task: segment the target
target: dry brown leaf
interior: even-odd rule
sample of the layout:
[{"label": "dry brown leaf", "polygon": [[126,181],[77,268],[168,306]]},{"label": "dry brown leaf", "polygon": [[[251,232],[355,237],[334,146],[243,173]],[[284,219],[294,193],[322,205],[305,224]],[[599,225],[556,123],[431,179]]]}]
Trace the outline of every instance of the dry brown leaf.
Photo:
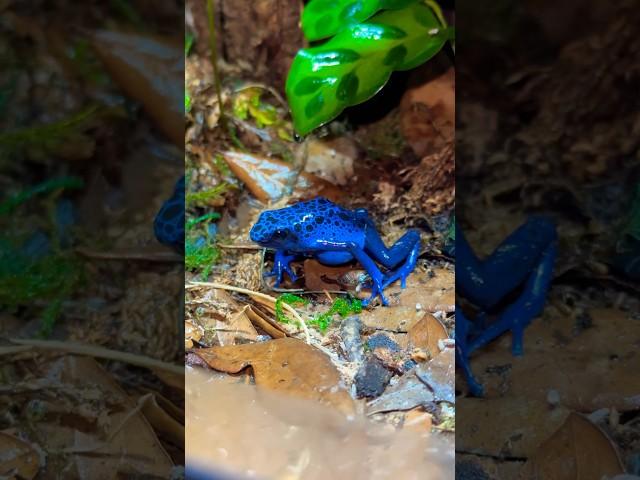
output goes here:
[{"label": "dry brown leaf", "polygon": [[343,266],[333,267],[324,265],[313,259],[308,259],[304,261],[304,275],[305,287],[311,291],[320,291],[327,290],[331,291],[338,290],[342,290],[342,279],[344,275],[358,268],[357,266]]},{"label": "dry brown leaf", "polygon": [[520,478],[524,480],[542,480],[546,479],[563,480],[600,480],[606,476],[610,478],[615,475],[625,473],[619,455],[611,441],[604,432],[582,415],[570,413],[563,425],[549,438],[539,446],[536,452],[523,467]]},{"label": "dry brown leaf", "polygon": [[203,334],[203,330],[201,326],[195,324],[190,321],[185,321],[184,327],[185,341],[185,349],[187,350],[193,347],[193,341],[198,342],[202,338]]},{"label": "dry brown leaf", "polygon": [[99,57],[110,74],[126,94],[140,102],[161,131],[181,149],[184,145],[184,114],[183,107],[184,59],[183,46],[162,37],[117,32],[110,30],[100,30],[93,34],[92,41]]},{"label": "dry brown leaf", "polygon": [[385,291],[390,301],[392,301],[392,297],[397,296],[399,305],[417,309],[419,304],[421,310],[428,312],[435,312],[439,310],[447,312],[451,312],[455,310],[455,273],[451,270],[444,268],[434,268],[431,274],[417,270],[407,279],[407,288],[404,289],[400,288],[400,281],[389,286]]},{"label": "dry brown leaf", "polygon": [[455,129],[455,71],[452,67],[444,73],[420,86],[406,91],[401,102],[401,126],[403,135],[418,157],[424,157],[438,152],[453,141]]},{"label": "dry brown leaf", "polygon": [[50,430],[47,434],[50,448],[71,448],[73,461],[78,473],[82,472],[85,476],[80,478],[104,478],[103,471],[108,469],[128,476],[137,472],[163,476],[168,475],[173,465],[172,461],[157,438],[153,430],[135,404],[114,380],[95,360],[87,357],[76,357],[66,356],[50,365],[51,378],[58,374],[61,382],[76,385],[80,388],[90,379],[102,396],[111,395],[122,403],[110,411],[98,412],[101,418],[99,423],[105,426],[105,430],[98,429],[94,431],[80,432],[68,425],[47,425]]},{"label": "dry brown leaf", "polygon": [[422,317],[408,330],[409,341],[413,347],[423,349],[428,351],[432,357],[437,355],[440,352],[438,342],[448,338],[448,334],[446,329],[442,323],[432,315],[428,313],[424,313]]},{"label": "dry brown leaf", "polygon": [[563,423],[569,412],[561,407],[551,409],[546,401],[519,397],[517,401],[510,397],[488,399],[484,398],[464,397],[456,399],[456,424],[465,426],[456,430],[456,451],[490,457],[527,457],[533,454],[538,446]]},{"label": "dry brown leaf", "polygon": [[424,410],[422,407],[418,407],[406,412],[404,417],[403,428],[412,430],[423,433],[431,432],[432,422],[432,415]]},{"label": "dry brown leaf", "polygon": [[21,478],[29,480],[35,478],[40,468],[40,459],[37,451],[29,444],[12,435],[0,431],[0,452],[2,452],[0,456],[0,475],[4,478]]},{"label": "dry brown leaf", "polygon": [[230,373],[237,373],[251,365],[257,385],[276,390],[295,396],[317,400],[331,405],[346,414],[353,414],[354,410],[353,400],[341,385],[340,375],[327,356],[315,348],[308,345],[304,342],[293,338],[284,338],[260,343],[200,349],[193,352],[201,358],[212,368]]},{"label": "dry brown leaf", "polygon": [[575,318],[557,315],[552,318],[536,319],[525,333],[525,354],[521,357],[514,357],[511,353],[511,335],[505,334],[491,345],[472,357],[471,365],[478,378],[485,386],[487,397],[502,396],[506,390],[510,396],[521,398],[534,398],[544,402],[551,390],[557,395],[562,405],[573,410],[589,412],[602,408],[615,408],[619,411],[631,411],[640,408],[640,386],[637,381],[638,349],[640,342],[640,330],[626,313],[608,309],[601,309],[592,311],[593,325],[576,335],[573,331],[575,327]]},{"label": "dry brown leaf", "polygon": [[322,196],[334,201],[338,200],[343,194],[342,190],[327,181],[309,173],[303,172],[298,175],[297,171],[292,165],[279,160],[239,152],[227,151],[222,153],[224,159],[233,173],[243,182],[251,193],[263,203],[267,203],[279,199],[297,175],[297,183],[295,184],[294,195],[306,198],[311,198],[317,196]]}]

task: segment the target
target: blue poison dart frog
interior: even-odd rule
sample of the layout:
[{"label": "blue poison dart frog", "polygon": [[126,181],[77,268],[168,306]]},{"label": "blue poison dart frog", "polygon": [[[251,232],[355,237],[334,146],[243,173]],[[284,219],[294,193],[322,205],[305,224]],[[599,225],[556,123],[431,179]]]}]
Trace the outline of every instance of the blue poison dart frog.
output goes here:
[{"label": "blue poison dart frog", "polygon": [[165,201],[155,218],[154,223],[154,232],[158,241],[173,248],[180,253],[184,253],[185,240],[184,239],[185,231],[184,227],[185,223],[185,178],[183,175],[175,185],[174,191],[171,197]]},{"label": "blue poison dart frog", "polygon": [[[279,287],[285,271],[294,282],[297,278],[290,266],[290,262],[297,256],[312,257],[324,264],[334,266],[357,260],[364,268],[372,279],[372,292],[370,298],[364,301],[364,306],[378,295],[385,306],[389,303],[383,293],[384,288],[399,279],[403,289],[406,285],[406,279],[415,268],[420,249],[420,236],[418,231],[412,230],[405,233],[391,248],[387,248],[377,232],[374,224],[365,209],[347,210],[321,197],[312,200],[298,203],[281,209],[262,212],[249,234],[253,241],[264,247],[275,249],[274,269],[267,276],[275,276],[275,288]],[[387,269],[384,274],[375,262],[377,262]]]},{"label": "blue poison dart frog", "polygon": [[[512,355],[519,356],[523,354],[523,340],[524,330],[532,320],[542,312],[551,281],[557,250],[557,235],[555,226],[550,220],[540,217],[532,217],[504,240],[490,256],[483,260],[479,260],[456,224],[456,293],[478,307],[480,311],[473,322],[466,317],[460,308],[456,307],[456,365],[462,368],[472,395],[481,396],[483,392],[482,385],[474,378],[469,362],[469,355],[509,330],[512,334]],[[511,294],[518,292],[517,298],[506,305],[504,300]],[[486,323],[487,314],[497,315],[495,321]]]}]

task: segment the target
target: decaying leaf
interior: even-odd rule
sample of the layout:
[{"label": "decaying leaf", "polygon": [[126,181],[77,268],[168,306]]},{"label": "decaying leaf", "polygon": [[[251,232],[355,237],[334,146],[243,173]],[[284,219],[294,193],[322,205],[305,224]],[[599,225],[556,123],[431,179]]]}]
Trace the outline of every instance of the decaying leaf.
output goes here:
[{"label": "decaying leaf", "polygon": [[432,357],[439,353],[439,341],[449,338],[446,329],[442,323],[432,315],[428,313],[424,313],[422,317],[408,330],[409,341],[413,347],[420,348],[428,351]]},{"label": "decaying leaf", "polygon": [[455,353],[453,348],[447,348],[437,355],[430,361],[419,364],[416,368],[415,373],[418,378],[427,385],[433,392],[435,401],[445,401],[451,403],[455,403]]},{"label": "decaying leaf", "polygon": [[619,455],[611,441],[602,430],[592,423],[585,417],[576,413],[570,413],[563,425],[549,438],[541,444],[535,453],[524,466],[520,476],[521,480],[541,480],[545,479],[564,480],[600,480],[606,476],[610,478],[616,475],[625,473]]},{"label": "decaying leaf", "polygon": [[92,37],[93,44],[100,58],[111,75],[126,94],[140,102],[160,130],[173,142],[181,148],[184,146],[184,113],[183,109],[184,59],[183,46],[172,42],[164,38],[112,31],[102,30],[95,32]]},{"label": "decaying leaf", "polygon": [[252,367],[257,385],[276,390],[295,396],[317,400],[331,405],[348,415],[354,412],[354,404],[348,393],[341,385],[340,375],[326,355],[302,341],[292,338],[283,338],[260,343],[200,349],[193,352],[201,358],[212,368],[230,373],[237,373],[248,367]]},{"label": "decaying leaf", "polygon": [[0,431],[0,471],[0,475],[4,478],[19,478],[31,480],[36,476],[40,467],[40,459],[37,451],[29,444],[12,435]]},{"label": "decaying leaf", "polygon": [[341,191],[331,183],[316,176],[305,172],[298,173],[292,165],[279,160],[239,152],[227,151],[222,154],[224,159],[233,173],[242,181],[253,195],[261,201],[266,203],[280,199],[294,183],[297,175],[297,183],[295,183],[294,194],[303,195],[308,198],[316,196],[322,196],[331,200],[337,200],[341,195]]},{"label": "decaying leaf", "polygon": [[453,141],[455,129],[455,76],[454,69],[450,68],[446,72],[416,88],[410,89],[405,92],[401,104],[401,126],[403,135],[417,156],[421,158],[438,152]]}]

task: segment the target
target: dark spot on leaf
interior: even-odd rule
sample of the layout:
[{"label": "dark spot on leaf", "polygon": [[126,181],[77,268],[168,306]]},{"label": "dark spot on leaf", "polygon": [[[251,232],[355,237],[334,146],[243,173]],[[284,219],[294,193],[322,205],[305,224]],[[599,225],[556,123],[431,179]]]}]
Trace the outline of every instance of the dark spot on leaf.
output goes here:
[{"label": "dark spot on leaf", "polygon": [[428,9],[429,8],[423,7],[425,8],[417,8],[413,11],[415,11],[415,18],[418,23],[425,27],[430,28],[437,28],[439,25],[434,17]]},{"label": "dark spot on leaf", "polygon": [[330,28],[330,27],[334,22],[335,18],[333,17],[335,16],[330,13],[328,13],[317,20],[315,24],[315,28],[318,32],[322,32],[325,31]]},{"label": "dark spot on leaf", "polygon": [[306,77],[296,84],[294,88],[294,93],[297,95],[307,95],[313,93],[319,89],[322,85],[324,83],[324,79],[320,77]]},{"label": "dark spot on leaf", "polygon": [[307,104],[305,108],[305,115],[309,118],[316,116],[322,109],[324,105],[324,98],[322,93],[319,93],[311,99]]},{"label": "dark spot on leaf", "polygon": [[336,96],[339,100],[344,101],[348,101],[352,99],[356,95],[358,88],[359,84],[359,80],[357,76],[354,72],[349,72],[351,73],[346,74],[340,82],[337,89]]},{"label": "dark spot on leaf", "polygon": [[399,46],[394,47],[388,51],[383,61],[384,64],[388,66],[393,66],[400,65],[403,61],[407,53],[406,47],[402,45],[397,45]]},{"label": "dark spot on leaf", "polygon": [[307,225],[306,228],[307,231],[310,232],[313,230],[313,226],[311,225]]},{"label": "dark spot on leaf", "polygon": [[319,216],[315,218],[316,223],[320,224],[323,223],[324,219],[323,217]]}]

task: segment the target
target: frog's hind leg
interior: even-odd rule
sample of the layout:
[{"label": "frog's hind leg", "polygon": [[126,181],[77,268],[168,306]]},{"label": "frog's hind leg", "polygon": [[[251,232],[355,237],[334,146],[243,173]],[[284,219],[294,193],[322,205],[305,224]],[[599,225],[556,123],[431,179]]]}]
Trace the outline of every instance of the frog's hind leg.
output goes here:
[{"label": "frog's hind leg", "polygon": [[543,217],[532,216],[523,224],[510,234],[490,256],[482,261],[477,257],[468,243],[462,230],[456,224],[456,290],[473,303],[485,309],[491,309],[496,305],[512,290],[523,283],[539,263],[543,251],[556,240],[557,236],[555,225],[549,220]]},{"label": "frog's hind leg", "polygon": [[414,229],[407,232],[392,246],[388,249],[375,229],[368,227],[365,242],[365,250],[378,262],[387,268],[392,269],[404,262],[396,271],[390,273],[385,279],[383,283],[383,288],[400,279],[402,288],[406,288],[406,277],[414,270],[420,250],[420,233]]},{"label": "frog's hind leg", "polygon": [[469,357],[469,352],[467,346],[467,340],[472,323],[465,317],[460,308],[456,305],[456,324],[455,331],[456,353],[456,366],[462,368],[466,380],[471,394],[475,396],[483,396],[483,387],[475,378],[471,369]]},{"label": "frog's hind leg", "polygon": [[469,353],[485,345],[503,333],[510,330],[512,334],[512,355],[519,356],[523,354],[523,340],[524,330],[531,321],[542,312],[553,275],[553,269],[557,252],[557,244],[554,240],[544,251],[537,266],[533,270],[528,278],[523,291],[516,301],[507,307],[498,319],[470,342]]}]

